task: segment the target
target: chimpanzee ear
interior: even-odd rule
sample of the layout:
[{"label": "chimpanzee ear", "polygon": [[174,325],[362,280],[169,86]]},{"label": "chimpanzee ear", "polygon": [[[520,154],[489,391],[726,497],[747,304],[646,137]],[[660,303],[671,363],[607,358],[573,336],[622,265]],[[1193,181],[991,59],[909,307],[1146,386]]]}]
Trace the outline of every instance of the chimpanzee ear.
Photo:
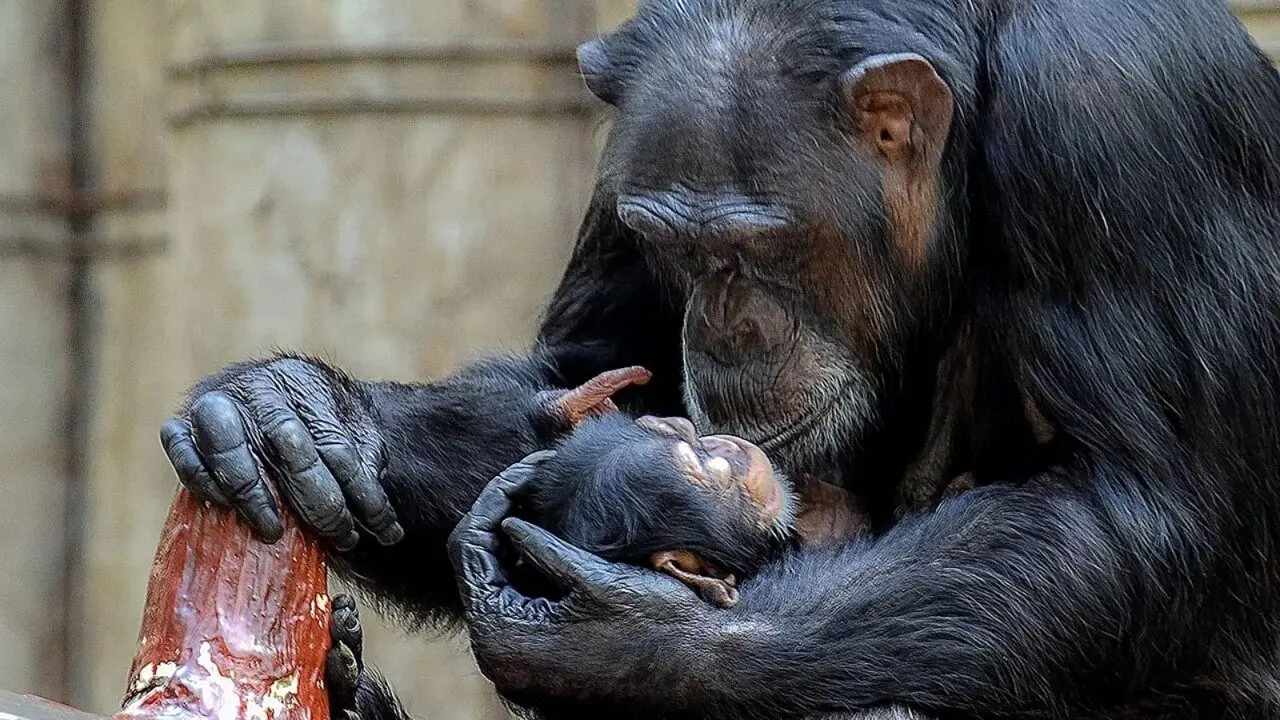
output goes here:
[{"label": "chimpanzee ear", "polygon": [[923,154],[939,159],[950,129],[954,110],[951,92],[930,63],[919,55],[907,53],[871,56],[843,74],[839,81],[843,99],[856,121],[857,136],[891,163],[913,160]]},{"label": "chimpanzee ear", "polygon": [[692,589],[707,602],[725,608],[733,606],[738,600],[739,596],[734,575],[722,572],[691,551],[680,550],[655,553],[651,558],[651,563],[656,570],[669,574]]},{"label": "chimpanzee ear", "polygon": [[588,89],[599,99],[611,105],[616,104],[617,99],[616,74],[614,66],[607,52],[607,37],[601,37],[584,43],[577,48],[576,56],[580,72]]}]

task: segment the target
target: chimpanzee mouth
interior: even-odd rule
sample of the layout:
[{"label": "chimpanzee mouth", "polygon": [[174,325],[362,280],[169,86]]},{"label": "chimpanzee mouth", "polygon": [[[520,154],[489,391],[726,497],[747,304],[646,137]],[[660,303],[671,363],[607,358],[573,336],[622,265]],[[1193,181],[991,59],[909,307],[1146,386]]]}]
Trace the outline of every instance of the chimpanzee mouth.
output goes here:
[{"label": "chimpanzee mouth", "polygon": [[686,383],[686,403],[691,419],[702,433],[722,433],[738,436],[758,446],[776,463],[781,461],[782,468],[789,472],[798,472],[821,455],[839,450],[839,446],[851,433],[872,417],[874,405],[869,386],[862,377],[858,376],[847,380],[825,395],[820,405],[796,421],[780,425],[776,423],[753,423],[737,416],[730,422],[718,422],[710,417],[693,383]]},{"label": "chimpanzee mouth", "polygon": [[838,405],[844,401],[844,397],[852,388],[852,382],[834,394],[832,398],[819,409],[796,422],[764,437],[752,441],[767,452],[788,447],[817,427],[825,426],[828,418],[835,414]]}]

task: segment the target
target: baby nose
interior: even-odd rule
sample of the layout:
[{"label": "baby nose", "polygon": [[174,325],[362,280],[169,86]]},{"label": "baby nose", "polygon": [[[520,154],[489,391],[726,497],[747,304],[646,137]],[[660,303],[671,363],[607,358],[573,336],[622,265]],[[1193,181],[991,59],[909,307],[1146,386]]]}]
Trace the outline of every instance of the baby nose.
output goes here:
[{"label": "baby nose", "polygon": [[667,424],[675,430],[681,439],[691,443],[696,442],[698,438],[696,429],[690,421],[684,418],[678,417],[671,417],[666,419]]}]

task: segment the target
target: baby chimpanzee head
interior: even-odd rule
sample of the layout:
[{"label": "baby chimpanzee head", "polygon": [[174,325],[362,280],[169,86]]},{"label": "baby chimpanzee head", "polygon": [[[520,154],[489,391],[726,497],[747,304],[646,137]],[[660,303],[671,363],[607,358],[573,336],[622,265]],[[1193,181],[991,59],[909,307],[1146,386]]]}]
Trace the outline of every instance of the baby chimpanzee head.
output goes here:
[{"label": "baby chimpanzee head", "polygon": [[698,437],[691,423],[681,418],[631,417],[617,411],[583,419],[570,436],[559,443],[555,456],[542,463],[522,500],[523,516],[573,544],[610,560],[652,567],[675,576],[715,604],[730,606],[737,600],[737,579],[753,573],[791,544],[795,504],[789,483],[776,473],[760,448],[731,436]]}]

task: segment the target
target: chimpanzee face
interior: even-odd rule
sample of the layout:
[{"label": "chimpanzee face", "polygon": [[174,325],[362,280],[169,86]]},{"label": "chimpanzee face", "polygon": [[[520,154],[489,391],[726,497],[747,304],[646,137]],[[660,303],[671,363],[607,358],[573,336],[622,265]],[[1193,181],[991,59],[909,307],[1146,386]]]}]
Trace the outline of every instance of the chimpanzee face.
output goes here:
[{"label": "chimpanzee face", "polygon": [[614,34],[582,46],[578,59],[588,86],[617,110],[602,164],[601,181],[615,197],[618,218],[635,236],[657,273],[687,298],[684,337],[687,405],[700,430],[738,435],[762,446],[791,473],[816,469],[874,418],[877,391],[892,378],[907,344],[937,300],[941,262],[933,240],[941,224],[939,166],[952,115],[950,93],[928,62],[916,55],[870,56],[835,51],[847,44],[822,17],[830,3],[760,1],[656,0]]},{"label": "chimpanzee face", "polygon": [[679,417],[663,418],[645,416],[636,419],[636,425],[652,433],[663,448],[656,454],[674,465],[680,477],[699,490],[698,494],[710,499],[709,509],[722,513],[742,527],[743,533],[762,531],[780,537],[789,536],[795,511],[790,485],[774,471],[771,463],[760,448],[738,437],[723,435],[699,436],[691,421]]}]

